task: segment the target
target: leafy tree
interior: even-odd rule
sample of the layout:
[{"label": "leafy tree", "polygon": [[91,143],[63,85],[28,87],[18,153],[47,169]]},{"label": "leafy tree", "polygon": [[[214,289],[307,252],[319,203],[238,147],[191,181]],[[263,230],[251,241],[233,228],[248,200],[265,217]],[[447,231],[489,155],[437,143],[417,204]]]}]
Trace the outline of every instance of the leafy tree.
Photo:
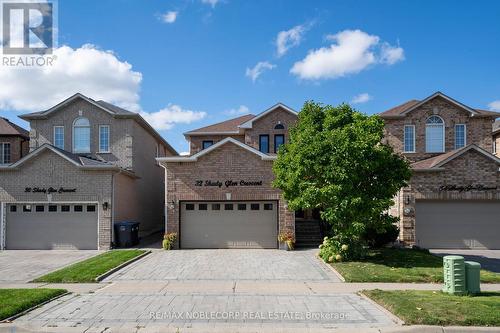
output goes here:
[{"label": "leafy tree", "polygon": [[307,101],[299,114],[297,124],[291,129],[289,143],[281,147],[273,167],[276,177],[273,185],[282,190],[289,207],[293,210],[318,208],[321,212],[321,218],[329,223],[335,242],[334,248],[329,254],[343,254],[344,259],[353,259],[362,255],[361,245],[363,245],[362,235],[367,228],[382,228],[389,217],[385,213],[393,203],[393,198],[401,187],[406,185],[411,175],[408,161],[394,153],[391,147],[382,143],[384,132],[384,124],[382,119],[376,115],[368,116],[357,111],[345,103],[337,107]]}]

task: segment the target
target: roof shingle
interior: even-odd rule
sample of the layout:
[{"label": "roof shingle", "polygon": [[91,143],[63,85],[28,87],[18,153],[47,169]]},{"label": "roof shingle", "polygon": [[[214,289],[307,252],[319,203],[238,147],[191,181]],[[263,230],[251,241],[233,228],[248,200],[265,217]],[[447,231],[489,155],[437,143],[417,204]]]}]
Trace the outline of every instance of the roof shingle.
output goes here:
[{"label": "roof shingle", "polygon": [[193,130],[185,133],[185,135],[197,134],[206,133],[219,133],[234,132],[238,132],[239,130],[238,126],[247,121],[255,117],[256,116],[252,114],[248,114],[235,118],[204,127]]},{"label": "roof shingle", "polygon": [[11,122],[6,118],[0,117],[0,135],[4,135],[21,136],[27,138],[29,138],[29,132],[21,127]]}]

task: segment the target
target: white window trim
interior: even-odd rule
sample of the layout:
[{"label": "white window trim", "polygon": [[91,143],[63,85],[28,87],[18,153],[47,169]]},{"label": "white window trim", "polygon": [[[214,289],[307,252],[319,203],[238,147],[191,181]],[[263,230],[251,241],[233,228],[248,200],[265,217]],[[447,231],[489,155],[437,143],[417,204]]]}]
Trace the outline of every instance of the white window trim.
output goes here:
[{"label": "white window trim", "polygon": [[[110,153],[110,126],[108,125],[99,125],[99,153]],[[101,129],[107,127],[108,129],[108,150],[106,151],[101,150]]]},{"label": "white window trim", "polygon": [[454,126],[455,132],[455,137],[454,148],[457,149],[456,132],[457,126],[463,126],[464,128],[464,145],[463,147],[467,146],[467,128],[466,124],[455,124],[455,128]]},{"label": "white window trim", "polygon": [[[64,126],[53,126],[53,145],[58,148],[64,150],[65,144],[65,130]],[[56,128],[62,128],[63,136],[63,147],[57,147],[56,142]]]},{"label": "white window trim", "polygon": [[[416,138],[415,125],[404,125],[403,142],[403,152],[406,153],[415,153],[416,151]],[[412,127],[413,129],[413,151],[406,151],[405,146],[405,142],[406,128],[408,127]]]},{"label": "white window trim", "polygon": [[8,165],[12,163],[12,147],[11,142],[0,142],[0,146],[2,146],[6,144],[8,144],[10,148],[9,150],[10,156],[10,162],[6,163],[1,162],[1,160],[3,160],[3,148],[1,152],[2,154],[0,157],[0,165]]},{"label": "white window trim", "polygon": [[[442,143],[442,147],[441,151],[429,152],[427,149],[427,134],[425,131],[425,147],[426,153],[444,153],[445,151],[445,147],[446,143],[445,138],[446,126],[443,118],[439,116],[435,115],[438,117],[444,122],[442,123],[443,129],[442,134],[443,138]],[[426,125],[425,123],[426,128],[426,130],[428,125],[427,122],[428,117],[426,120]]]}]

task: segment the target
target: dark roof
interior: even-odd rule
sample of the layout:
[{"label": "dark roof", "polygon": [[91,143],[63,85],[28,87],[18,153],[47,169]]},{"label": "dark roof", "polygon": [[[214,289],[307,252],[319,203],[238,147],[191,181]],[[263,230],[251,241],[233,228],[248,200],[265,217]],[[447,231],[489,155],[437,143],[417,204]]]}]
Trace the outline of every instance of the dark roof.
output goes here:
[{"label": "dark roof", "polygon": [[29,132],[21,127],[11,122],[6,118],[0,117],[0,135],[23,136],[21,137],[29,138]]},{"label": "dark roof", "polygon": [[238,132],[239,130],[238,126],[247,121],[255,117],[256,116],[252,114],[248,114],[235,118],[204,127],[193,130],[185,133],[185,135],[197,134],[206,133],[219,133],[234,132]]},{"label": "dark roof", "polygon": [[136,114],[136,113],[129,111],[117,106],[101,100],[95,102],[97,103],[103,107],[117,114],[124,115],[132,115]]},{"label": "dark roof", "polygon": [[89,155],[79,155],[59,148],[49,144],[45,144],[50,146],[55,150],[64,155],[75,162],[75,163],[79,164],[83,166],[113,166],[113,164],[109,162],[105,161]]},{"label": "dark roof", "polygon": [[500,120],[496,120],[492,125],[492,131],[495,133],[499,131],[500,129]]},{"label": "dark roof", "polygon": [[410,100],[406,102],[381,113],[378,115],[385,116],[395,116],[399,115],[408,109],[419,103],[421,101],[415,100]]}]

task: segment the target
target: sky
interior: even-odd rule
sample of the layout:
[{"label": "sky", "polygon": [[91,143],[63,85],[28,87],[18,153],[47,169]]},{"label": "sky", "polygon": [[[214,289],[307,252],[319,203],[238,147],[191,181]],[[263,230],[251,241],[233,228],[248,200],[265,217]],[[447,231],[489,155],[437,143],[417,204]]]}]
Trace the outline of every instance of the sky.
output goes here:
[{"label": "sky", "polygon": [[142,114],[178,152],[188,151],[188,145],[182,133],[247,113],[258,114],[279,101],[298,111],[306,100],[336,105],[346,101],[368,115],[381,112],[411,99],[423,99],[438,90],[472,107],[500,111],[500,1],[353,1],[178,0],[166,1],[112,0],[59,0],[57,13],[58,29],[58,45],[54,52],[56,59],[53,66],[32,69],[0,66],[0,116],[6,117],[26,128],[29,124],[16,117],[20,114],[47,109],[77,92],[97,100],[102,99]]}]

